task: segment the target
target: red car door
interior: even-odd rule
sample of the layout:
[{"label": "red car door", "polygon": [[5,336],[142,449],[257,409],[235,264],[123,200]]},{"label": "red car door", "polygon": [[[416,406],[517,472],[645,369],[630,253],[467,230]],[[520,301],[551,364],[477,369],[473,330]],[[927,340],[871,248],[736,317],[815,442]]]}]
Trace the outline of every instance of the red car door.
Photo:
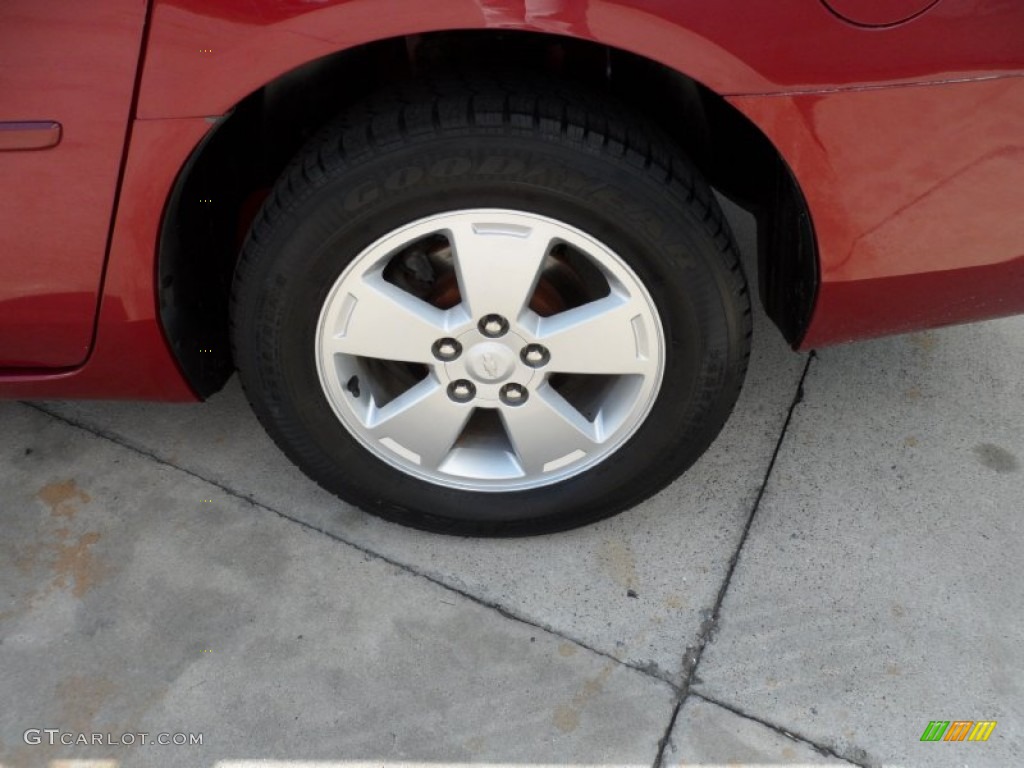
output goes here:
[{"label": "red car door", "polygon": [[92,338],[106,250],[129,120],[146,14],[146,0],[104,0],[101,4],[79,0],[3,0],[0,4],[0,330],[0,368],[54,368],[78,366],[87,358]]}]

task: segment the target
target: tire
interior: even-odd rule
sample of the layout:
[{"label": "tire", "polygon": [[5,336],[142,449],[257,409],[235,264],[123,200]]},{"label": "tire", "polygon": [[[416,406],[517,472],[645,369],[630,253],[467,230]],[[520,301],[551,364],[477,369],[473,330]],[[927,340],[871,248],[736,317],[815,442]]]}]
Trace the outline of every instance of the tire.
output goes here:
[{"label": "tire", "polygon": [[458,535],[519,536],[569,529],[616,514],[659,491],[695,462],[717,435],[738,398],[749,355],[751,326],[749,293],[731,234],[708,185],[668,139],[617,104],[578,89],[531,81],[467,83],[452,80],[396,89],[353,108],[319,134],[287,168],[252,226],[236,272],[232,296],[232,338],[241,381],[258,418],[288,457],[321,486],[368,512],[416,528]]}]

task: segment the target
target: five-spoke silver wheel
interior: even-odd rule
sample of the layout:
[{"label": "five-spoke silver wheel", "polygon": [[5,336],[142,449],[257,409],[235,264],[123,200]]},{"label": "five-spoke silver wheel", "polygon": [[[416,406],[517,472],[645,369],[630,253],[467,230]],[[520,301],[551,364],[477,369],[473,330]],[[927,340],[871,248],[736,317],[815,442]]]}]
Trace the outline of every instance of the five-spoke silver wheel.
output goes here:
[{"label": "five-spoke silver wheel", "polygon": [[377,457],[404,472],[442,486],[475,491],[510,491],[546,486],[589,469],[619,449],[643,422],[657,396],[664,369],[665,344],[657,310],[639,278],[621,258],[595,238],[570,225],[542,216],[512,210],[458,210],[419,220],[385,235],[358,254],[328,292],[317,323],[315,355],[320,383],[333,412],[349,432]]}]

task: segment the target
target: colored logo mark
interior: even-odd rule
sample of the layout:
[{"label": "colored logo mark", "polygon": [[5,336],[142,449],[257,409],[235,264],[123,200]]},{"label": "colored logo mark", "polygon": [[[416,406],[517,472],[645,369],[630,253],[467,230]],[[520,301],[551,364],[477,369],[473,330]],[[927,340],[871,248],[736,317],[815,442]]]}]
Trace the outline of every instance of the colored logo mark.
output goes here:
[{"label": "colored logo mark", "polygon": [[998,721],[930,721],[919,741],[987,741]]}]

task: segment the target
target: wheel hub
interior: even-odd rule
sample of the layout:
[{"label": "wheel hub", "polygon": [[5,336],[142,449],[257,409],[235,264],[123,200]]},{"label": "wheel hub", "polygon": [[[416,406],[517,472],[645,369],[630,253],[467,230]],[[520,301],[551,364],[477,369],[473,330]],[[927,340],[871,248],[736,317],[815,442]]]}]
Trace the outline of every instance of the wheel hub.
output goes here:
[{"label": "wheel hub", "polygon": [[458,336],[459,342],[466,351],[456,359],[443,364],[443,374],[448,381],[471,380],[476,386],[476,398],[485,401],[498,401],[501,387],[507,383],[515,383],[527,388],[534,377],[535,371],[521,362],[519,350],[528,343],[516,334],[510,333],[497,340],[485,337],[475,329]]}]

